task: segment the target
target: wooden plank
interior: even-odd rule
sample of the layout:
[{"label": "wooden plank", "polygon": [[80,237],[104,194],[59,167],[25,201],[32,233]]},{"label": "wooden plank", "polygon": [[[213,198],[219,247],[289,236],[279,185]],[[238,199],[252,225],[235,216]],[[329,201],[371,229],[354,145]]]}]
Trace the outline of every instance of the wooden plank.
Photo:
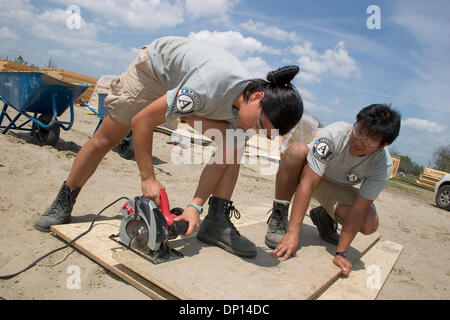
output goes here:
[{"label": "wooden plank", "polygon": [[439,181],[440,180],[431,179],[426,176],[423,176],[423,175],[419,177],[419,180],[424,183],[427,183],[433,185]]},{"label": "wooden plank", "polygon": [[[113,257],[113,253],[121,251],[125,249],[109,238],[110,235],[118,233],[120,220],[104,220],[95,223],[93,229],[86,235],[74,243],[74,247],[95,261],[145,294],[154,299],[161,300],[173,300],[175,297],[155,286],[151,283],[119,264]],[[51,227],[52,232],[67,242],[69,242],[83,232],[87,230],[91,222],[74,224],[56,225]]]},{"label": "wooden plank", "polygon": [[396,177],[398,170],[401,159],[400,158],[395,156],[391,156],[391,157],[393,164],[393,169],[391,173],[390,179]]},{"label": "wooden plank", "polygon": [[431,184],[423,182],[419,180],[416,180],[416,183],[421,186],[422,186],[431,190],[434,190],[435,184]]},{"label": "wooden plank", "polygon": [[424,168],[424,172],[428,173],[432,175],[440,176],[442,177],[444,175],[449,173],[442,171],[430,168]]},{"label": "wooden plank", "polygon": [[372,300],[376,299],[392,269],[401,253],[403,246],[399,244],[386,240],[387,241],[380,241],[359,260],[353,264],[352,273],[346,278],[340,278],[318,297],[318,300]]},{"label": "wooden plank", "polygon": [[76,79],[77,80],[95,84],[98,80],[98,78],[78,73],[73,72],[68,70],[63,69],[61,70],[64,78],[72,79]]},{"label": "wooden plank", "polygon": [[41,69],[22,64],[12,61],[4,59],[2,59],[2,70],[5,71],[41,71],[39,70]]},{"label": "wooden plank", "polygon": [[197,133],[194,130],[191,134],[183,133],[185,132],[180,132],[176,130],[172,130],[162,126],[158,126],[153,130],[156,132],[168,135],[170,136],[175,135],[180,137],[189,139],[191,143],[195,143],[200,144],[204,146],[210,145],[213,141],[207,137]]},{"label": "wooden plank", "polygon": [[[257,257],[253,259],[240,258],[214,246],[210,246],[200,242],[194,237],[170,241],[173,249],[177,249],[184,254],[184,258],[158,265],[154,265],[129,251],[118,251],[113,254],[114,259],[164,290],[181,299],[204,299],[211,300],[234,299],[240,300],[253,299],[311,299],[324,287],[337,279],[342,271],[331,262],[336,247],[321,240],[309,217],[305,217],[305,222],[302,226],[300,241],[297,257],[282,261],[271,256],[271,250],[265,246],[264,241],[267,226],[265,222],[238,228],[241,234],[250,239],[257,247]],[[379,239],[380,235],[364,236],[358,233],[348,251],[350,261],[356,261]],[[181,275],[171,277],[166,275]]]}]

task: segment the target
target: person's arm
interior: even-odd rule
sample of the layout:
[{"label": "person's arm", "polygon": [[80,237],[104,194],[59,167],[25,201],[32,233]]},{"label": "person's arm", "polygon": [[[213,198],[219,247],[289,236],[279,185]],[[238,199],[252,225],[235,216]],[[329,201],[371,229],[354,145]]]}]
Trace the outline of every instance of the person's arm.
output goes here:
[{"label": "person's arm", "polygon": [[132,119],[133,143],[135,157],[141,176],[142,196],[149,199],[153,200],[157,206],[159,206],[160,198],[160,190],[165,188],[163,187],[156,178],[152,162],[152,155],[153,133],[155,127],[165,122],[165,115],[167,108],[166,95],[163,96],[151,103],[141,111]]},{"label": "person's arm", "polygon": [[296,252],[298,245],[302,223],[310,201],[313,191],[319,184],[322,178],[314,172],[306,163],[302,172],[299,184],[294,197],[288,231],[282,239],[276,249],[272,251],[272,254],[277,257],[283,256],[281,260],[287,260],[291,255],[296,257]]},{"label": "person's arm", "polygon": [[[345,220],[340,233],[340,237],[336,252],[345,252],[349,248],[351,243],[355,237],[358,232],[360,231],[373,200],[369,200],[359,195],[355,199],[352,204],[349,208],[345,216]],[[344,276],[348,276],[351,270],[352,266],[351,262],[346,258],[337,254],[333,259],[333,263],[339,267],[340,267]]]}]

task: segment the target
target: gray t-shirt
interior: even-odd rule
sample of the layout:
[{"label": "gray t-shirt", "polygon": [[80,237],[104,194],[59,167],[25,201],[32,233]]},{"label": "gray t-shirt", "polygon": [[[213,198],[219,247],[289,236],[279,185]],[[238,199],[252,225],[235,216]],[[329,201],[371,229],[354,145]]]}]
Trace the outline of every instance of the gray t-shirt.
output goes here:
[{"label": "gray t-shirt", "polygon": [[310,150],[307,159],[308,166],[318,175],[332,182],[345,185],[355,185],[362,183],[359,190],[359,194],[363,197],[370,200],[375,200],[384,187],[390,176],[392,169],[392,162],[389,151],[386,147],[378,150],[368,155],[360,157],[352,155],[349,150],[349,140],[352,129],[352,125],[344,122],[337,122],[319,130],[318,134],[316,139],[308,145]]},{"label": "gray t-shirt", "polygon": [[216,47],[206,42],[180,37],[163,37],[152,42],[148,47],[153,70],[157,78],[168,86],[167,99],[168,109],[165,117],[167,121],[187,115],[194,114],[200,117],[211,119],[228,121],[231,128],[238,129],[237,120],[238,110],[232,106],[234,101],[242,92],[248,82],[249,76],[247,72],[236,57],[224,50]]}]

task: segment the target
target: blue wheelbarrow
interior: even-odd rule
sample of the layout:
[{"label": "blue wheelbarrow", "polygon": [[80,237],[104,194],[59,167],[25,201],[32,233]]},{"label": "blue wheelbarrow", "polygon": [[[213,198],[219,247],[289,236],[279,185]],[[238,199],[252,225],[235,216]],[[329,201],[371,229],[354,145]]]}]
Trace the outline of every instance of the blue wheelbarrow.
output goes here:
[{"label": "blue wheelbarrow", "polygon": [[[0,72],[0,101],[4,104],[0,117],[0,130],[5,135],[10,129],[30,132],[39,145],[50,145],[54,147],[58,143],[61,128],[67,131],[72,127],[74,119],[73,103],[89,86],[89,84],[73,84],[59,80],[41,72]],[[61,121],[57,118],[62,115],[68,108],[70,108],[70,121]],[[8,107],[12,107],[18,114],[13,118],[7,113]],[[17,122],[23,115],[27,120],[18,125]],[[7,120],[10,122],[3,126],[3,120]],[[31,127],[28,125],[31,121]]]},{"label": "blue wheelbarrow", "polygon": [[[92,107],[84,100],[80,100],[82,104],[86,107],[95,115],[100,119],[94,131],[94,133],[97,131],[103,121],[103,120],[107,113],[107,109],[104,103],[107,94],[102,93],[98,93],[98,109],[96,110]],[[115,148],[121,157],[127,160],[133,159],[134,155],[134,150],[132,140],[132,131],[130,131],[124,139]]]}]

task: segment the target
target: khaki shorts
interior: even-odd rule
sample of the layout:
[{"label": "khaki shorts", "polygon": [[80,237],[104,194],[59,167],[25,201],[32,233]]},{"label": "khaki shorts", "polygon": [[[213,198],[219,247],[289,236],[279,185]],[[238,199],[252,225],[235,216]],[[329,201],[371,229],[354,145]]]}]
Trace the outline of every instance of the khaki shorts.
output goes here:
[{"label": "khaki shorts", "polygon": [[108,109],[108,113],[116,120],[127,125],[131,125],[131,121],[134,116],[148,105],[162,96],[167,92],[168,88],[154,75],[147,47],[144,47],[128,69],[117,78],[113,79],[110,86],[111,92],[105,99],[105,104]]},{"label": "khaki shorts", "polygon": [[[331,218],[337,222],[342,224],[343,220],[335,214],[337,208],[341,205],[346,205],[351,206],[358,194],[358,189],[352,186],[347,186],[334,183],[329,181],[323,178],[317,188],[313,191],[312,197],[318,201],[322,207],[324,207]],[[372,202],[371,206],[375,209],[375,207]]]}]

